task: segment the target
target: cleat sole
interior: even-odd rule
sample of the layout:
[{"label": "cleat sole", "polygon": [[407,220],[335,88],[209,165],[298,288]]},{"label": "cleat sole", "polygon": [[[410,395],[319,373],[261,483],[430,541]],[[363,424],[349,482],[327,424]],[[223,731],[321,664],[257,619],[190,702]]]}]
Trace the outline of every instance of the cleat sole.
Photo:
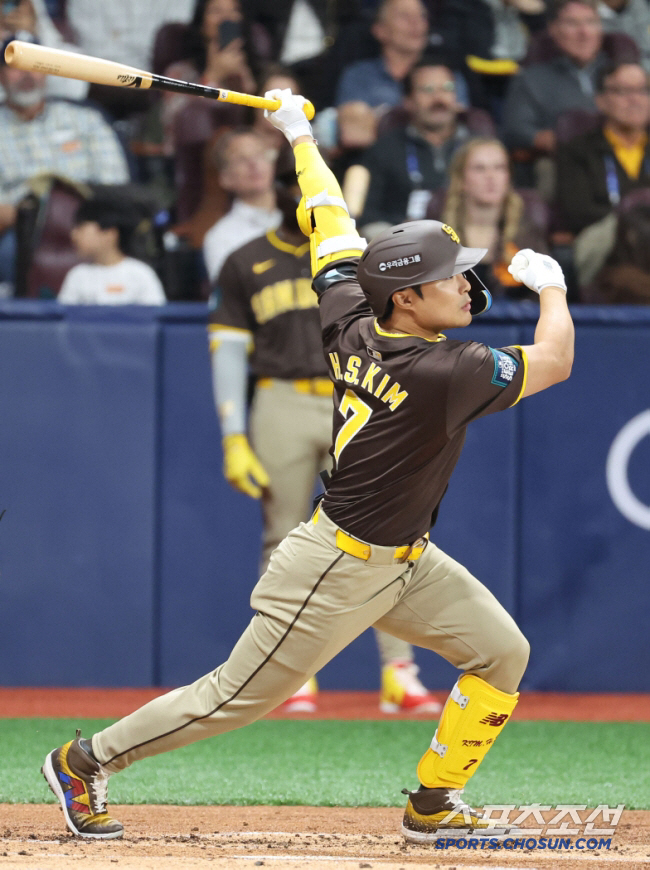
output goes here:
[{"label": "cleat sole", "polygon": [[408,842],[419,844],[425,844],[434,843],[440,840],[455,839],[476,839],[480,841],[489,840],[503,840],[514,836],[525,835],[525,831],[521,829],[507,828],[498,828],[476,829],[468,827],[457,828],[447,827],[430,832],[415,831],[402,824],[401,833]]}]

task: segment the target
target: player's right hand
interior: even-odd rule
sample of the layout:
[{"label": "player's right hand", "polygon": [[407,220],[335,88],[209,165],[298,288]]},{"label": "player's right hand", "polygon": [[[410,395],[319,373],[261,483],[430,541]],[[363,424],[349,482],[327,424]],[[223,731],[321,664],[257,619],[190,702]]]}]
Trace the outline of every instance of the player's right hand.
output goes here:
[{"label": "player's right hand", "polygon": [[223,437],[224,469],[224,475],[230,484],[237,490],[254,498],[259,499],[270,483],[270,478],[251,448],[247,438],[244,434],[236,434]]},{"label": "player's right hand", "polygon": [[291,144],[300,136],[312,136],[312,128],[305,115],[303,107],[308,101],[302,96],[292,94],[291,89],[273,89],[265,93],[265,98],[279,100],[283,103],[281,107],[271,112],[265,110],[264,115],[273,125],[282,132]]},{"label": "player's right hand", "polygon": [[508,270],[517,281],[524,284],[533,291],[539,293],[546,287],[551,286],[560,288],[566,292],[567,288],[562,269],[555,259],[545,254],[536,253],[531,249],[523,249],[514,255]]}]

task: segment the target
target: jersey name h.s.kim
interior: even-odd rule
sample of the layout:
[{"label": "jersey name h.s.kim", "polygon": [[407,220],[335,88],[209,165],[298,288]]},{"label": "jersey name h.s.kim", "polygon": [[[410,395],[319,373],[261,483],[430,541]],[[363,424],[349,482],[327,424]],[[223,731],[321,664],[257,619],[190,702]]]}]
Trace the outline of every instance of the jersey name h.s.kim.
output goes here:
[{"label": "jersey name h.s.kim", "polygon": [[335,390],[333,442],[334,471],[322,503],[326,515],[347,532],[368,543],[386,546],[410,544],[429,531],[464,443],[466,426],[473,420],[516,404],[525,388],[526,358],[519,346],[495,349],[474,341],[431,340],[407,334],[389,333],[380,327],[355,277],[355,258],[327,266],[313,280],[318,295],[324,348]]}]

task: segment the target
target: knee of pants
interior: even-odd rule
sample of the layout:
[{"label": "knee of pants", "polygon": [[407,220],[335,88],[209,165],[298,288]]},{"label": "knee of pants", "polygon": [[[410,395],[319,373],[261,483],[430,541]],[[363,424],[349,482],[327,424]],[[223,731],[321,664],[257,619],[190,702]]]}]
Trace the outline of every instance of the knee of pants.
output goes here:
[{"label": "knee of pants", "polygon": [[489,668],[491,675],[487,681],[504,692],[513,693],[517,690],[528,663],[530,652],[530,644],[517,626],[508,629],[502,628],[499,633],[499,642],[495,647],[491,656],[492,663]]},{"label": "knee of pants", "polygon": [[510,637],[504,655],[509,670],[513,675],[517,682],[517,687],[521,680],[528,664],[530,653],[530,644],[521,631],[518,628]]}]

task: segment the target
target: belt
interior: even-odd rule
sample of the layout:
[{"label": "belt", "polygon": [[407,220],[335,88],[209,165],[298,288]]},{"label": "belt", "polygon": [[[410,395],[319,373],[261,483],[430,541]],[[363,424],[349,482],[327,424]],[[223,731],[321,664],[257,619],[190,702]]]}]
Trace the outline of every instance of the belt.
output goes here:
[{"label": "belt", "polygon": [[[350,535],[338,528],[336,532],[336,545],[338,549],[364,561],[370,560],[373,554],[373,546]],[[393,560],[397,562],[416,561],[420,558],[428,543],[429,532],[423,537],[419,538],[413,544],[400,546],[393,548]],[[313,523],[318,523],[320,505],[314,513],[312,519]],[[374,548],[384,551],[391,548],[383,547]]]},{"label": "belt", "polygon": [[[313,395],[324,397],[331,397],[333,392],[333,383],[327,378],[321,378],[317,377],[282,381],[282,382],[291,384],[296,391],[302,394]],[[262,388],[267,388],[271,387],[276,379],[272,378],[260,378],[257,382],[257,387]]]}]

